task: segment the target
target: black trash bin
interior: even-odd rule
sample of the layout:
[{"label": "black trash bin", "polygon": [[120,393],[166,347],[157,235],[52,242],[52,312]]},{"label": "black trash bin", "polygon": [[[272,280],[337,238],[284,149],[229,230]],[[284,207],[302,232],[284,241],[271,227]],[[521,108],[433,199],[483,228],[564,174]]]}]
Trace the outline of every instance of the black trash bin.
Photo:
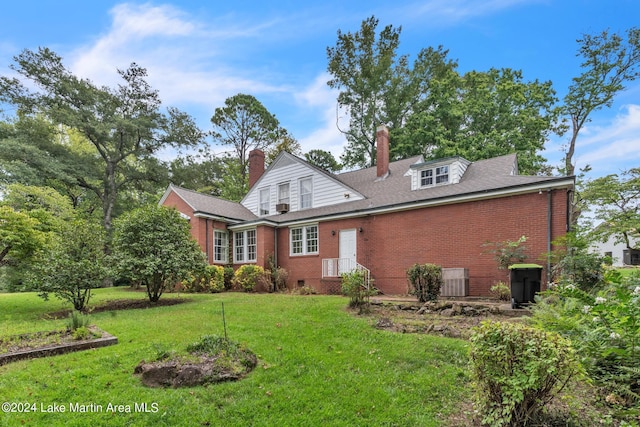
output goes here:
[{"label": "black trash bin", "polygon": [[535,301],[535,295],[540,291],[541,287],[542,271],[543,267],[536,264],[514,264],[509,267],[510,273],[511,301],[512,308],[516,308],[523,304],[528,304]]}]

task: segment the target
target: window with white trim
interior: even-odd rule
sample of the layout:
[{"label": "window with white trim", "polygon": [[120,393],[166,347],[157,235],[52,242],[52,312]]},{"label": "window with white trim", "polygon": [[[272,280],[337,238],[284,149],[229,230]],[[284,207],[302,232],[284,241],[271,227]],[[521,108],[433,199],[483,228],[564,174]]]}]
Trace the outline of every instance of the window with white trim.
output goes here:
[{"label": "window with white trim", "polygon": [[432,169],[428,169],[426,170],[422,170],[421,173],[421,185],[422,187],[426,186],[430,186],[433,185],[433,171]]},{"label": "window with white trim", "polygon": [[449,183],[449,165],[443,166],[427,169],[420,170],[420,187],[427,187],[435,185],[445,184]]},{"label": "window with white trim", "polygon": [[215,230],[214,233],[214,262],[219,263],[228,263],[228,247],[229,243],[227,231]]},{"label": "window with white trim", "polygon": [[290,231],[290,251],[291,255],[298,255],[317,254],[318,252],[319,241],[318,234],[318,225],[306,225],[306,226],[291,228]]},{"label": "window with white trim", "polygon": [[299,181],[299,209],[311,208],[312,206],[313,190],[313,186],[312,177],[307,177],[309,178],[304,178]]},{"label": "window with white trim", "polygon": [[257,237],[255,229],[248,229],[250,230],[236,231],[234,233],[234,262],[240,263],[247,262],[255,262],[257,254]]},{"label": "window with white trim", "polygon": [[290,185],[287,181],[287,183],[282,183],[278,185],[278,204],[289,204],[290,202]]},{"label": "window with white trim", "polygon": [[259,215],[269,215],[270,201],[270,191],[269,187],[261,189],[260,188],[259,195],[260,199],[259,208]]},{"label": "window with white trim", "polygon": [[449,167],[447,166],[436,167],[436,173],[435,171],[436,179],[436,184],[447,183],[449,182]]}]

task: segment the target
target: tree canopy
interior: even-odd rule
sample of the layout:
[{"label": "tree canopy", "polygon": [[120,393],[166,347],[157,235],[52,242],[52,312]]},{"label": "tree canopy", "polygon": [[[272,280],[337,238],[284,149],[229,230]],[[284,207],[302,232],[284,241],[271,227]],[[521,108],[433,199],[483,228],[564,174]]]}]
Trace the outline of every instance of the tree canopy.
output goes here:
[{"label": "tree canopy", "polygon": [[28,88],[19,78],[0,77],[0,100],[17,106],[20,113],[29,116],[44,114],[53,126],[62,125],[78,131],[93,148],[91,152],[78,152],[69,149],[68,144],[51,144],[40,147],[61,170],[51,170],[52,179],[59,179],[70,185],[76,185],[93,193],[101,203],[104,228],[110,229],[118,195],[136,184],[156,177],[158,162],[153,156],[160,150],[170,146],[195,146],[203,140],[203,134],[188,115],[174,108],[168,108],[166,113],[161,112],[159,95],[146,81],[147,71],[133,62],[126,70],[117,70],[124,82],[115,88],[99,87],[88,80],[79,78],[66,69],[58,55],[46,48],[41,48],[37,51],[25,50],[15,58],[15,63],[11,68],[30,83]]},{"label": "tree canopy", "polygon": [[248,171],[248,154],[252,150],[257,148],[267,152],[267,148],[275,144],[282,131],[275,116],[266,109],[263,104],[252,95],[238,94],[225,99],[225,106],[216,108],[211,120],[214,128],[213,133],[214,140],[223,145],[229,145],[233,147],[234,157],[238,160],[240,167],[240,177],[243,182],[247,181]]},{"label": "tree canopy", "polygon": [[596,238],[603,241],[613,236],[617,243],[623,243],[627,248],[640,249],[640,168],[633,168],[618,175],[614,174],[601,177],[585,183],[584,188],[581,192],[581,197],[593,211],[594,217],[600,224],[592,230],[592,235]]},{"label": "tree canopy", "polygon": [[355,33],[339,33],[336,46],[327,48],[331,78],[327,85],[340,90],[337,104],[345,109],[349,116],[349,127],[341,130],[347,135],[347,146],[342,161],[346,167],[364,167],[375,165],[375,128],[382,122],[391,128],[391,143],[390,152],[394,159],[423,154],[427,158],[462,156],[472,161],[518,152],[521,172],[535,174],[544,170],[546,160],[539,154],[558,117],[557,100],[551,82],[524,81],[521,71],[509,69],[491,69],[487,72],[473,71],[460,76],[457,71],[457,62],[448,58],[448,51],[440,47],[422,49],[410,67],[408,55],[398,55],[401,27],[387,26],[377,33],[378,20],[372,17],[362,21],[360,30]]}]

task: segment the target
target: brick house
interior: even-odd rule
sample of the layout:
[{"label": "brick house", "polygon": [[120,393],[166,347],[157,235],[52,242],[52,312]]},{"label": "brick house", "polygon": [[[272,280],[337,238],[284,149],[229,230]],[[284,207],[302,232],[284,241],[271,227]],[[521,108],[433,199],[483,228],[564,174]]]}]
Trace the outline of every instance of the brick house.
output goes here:
[{"label": "brick house", "polygon": [[542,284],[546,283],[547,260],[544,256],[551,248],[551,241],[567,233],[569,203],[574,186],[574,177],[523,176],[518,174],[517,156],[513,154],[475,162],[458,157],[426,161],[420,156],[389,162],[389,133],[383,125],[377,132],[377,166],[335,175],[326,172],[289,153],[282,152],[265,171],[263,151],[252,150],[249,161],[250,190],[239,204],[170,185],[159,204],[176,207],[191,224],[192,233],[212,264],[239,266],[247,262],[266,267],[268,256],[274,256],[278,265],[289,271],[289,288],[306,285],[329,294],[339,290],[339,273],[360,267],[369,272],[377,289],[386,294],[405,294],[407,290],[406,270],[415,263],[434,263],[448,269],[460,269],[468,280],[461,295],[476,296],[487,295],[494,282],[508,280],[508,273],[500,269],[483,244],[527,237],[528,260],[544,265]]}]

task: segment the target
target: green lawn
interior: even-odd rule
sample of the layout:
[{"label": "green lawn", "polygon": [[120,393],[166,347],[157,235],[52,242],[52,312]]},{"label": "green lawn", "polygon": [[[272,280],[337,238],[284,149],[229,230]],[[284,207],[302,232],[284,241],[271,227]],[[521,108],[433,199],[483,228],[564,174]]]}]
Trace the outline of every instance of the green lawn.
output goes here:
[{"label": "green lawn", "polygon": [[[470,400],[467,372],[467,345],[464,341],[416,334],[399,334],[372,328],[370,319],[353,315],[346,310],[347,298],[333,296],[305,296],[225,293],[209,295],[186,295],[191,301],[183,304],[149,309],[94,313],[91,322],[119,338],[119,344],[110,347],[14,363],[0,367],[0,401],[35,404],[35,413],[0,413],[0,425],[135,426],[435,426],[445,425],[448,414],[459,412],[458,402]],[[259,356],[259,366],[242,381],[182,389],[153,389],[145,387],[132,373],[139,361],[154,359],[158,347],[182,349],[206,334],[222,334],[221,301],[225,306],[229,338],[245,344]],[[42,314],[65,308],[59,300],[43,301],[34,294],[0,294],[0,335],[64,328],[65,320],[42,320]],[[121,288],[99,289],[91,304],[109,299],[144,298],[144,294]],[[121,406],[132,413],[108,411],[108,404]],[[80,404],[93,413],[69,412]],[[144,402],[150,412],[135,412]],[[65,408],[65,412],[42,412],[56,409]],[[175,293],[161,298],[174,298]]]}]

